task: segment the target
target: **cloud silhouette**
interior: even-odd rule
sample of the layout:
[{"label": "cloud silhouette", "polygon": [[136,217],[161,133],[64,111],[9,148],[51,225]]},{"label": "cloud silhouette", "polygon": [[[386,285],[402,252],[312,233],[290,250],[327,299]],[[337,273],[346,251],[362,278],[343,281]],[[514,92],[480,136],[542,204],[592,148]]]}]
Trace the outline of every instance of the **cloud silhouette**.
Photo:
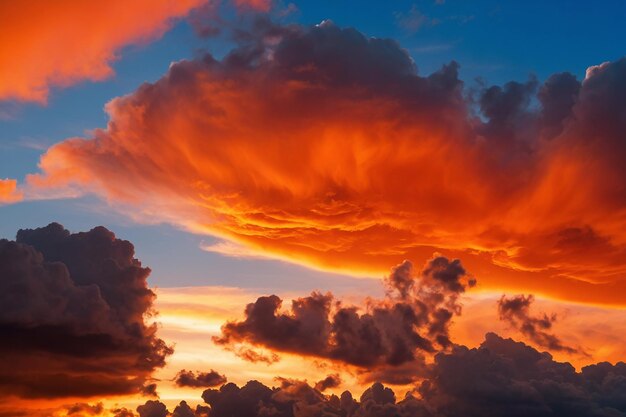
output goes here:
[{"label": "cloud silhouette", "polygon": [[[216,343],[236,351],[240,344],[264,347],[274,351],[292,353],[323,358],[372,370],[403,365],[409,362],[422,361],[425,353],[432,353],[450,347],[449,326],[452,317],[461,313],[461,306],[457,297],[476,281],[469,277],[459,261],[436,256],[428,261],[420,273],[415,273],[409,260],[393,268],[386,282],[388,289],[386,298],[382,300],[368,299],[364,310],[351,306],[345,306],[331,294],[313,293],[309,296],[293,300],[289,311],[281,313],[282,300],[276,295],[261,297],[246,307],[244,320],[229,322],[222,326],[222,335],[213,339]],[[385,380],[386,371],[376,374],[381,380]]]},{"label": "cloud silhouette", "polygon": [[0,240],[0,384],[0,396],[15,395],[22,397],[84,397],[127,394],[141,391],[151,372],[164,365],[166,356],[172,353],[172,349],[156,336],[156,325],[147,323],[146,316],[152,313],[152,305],[155,295],[146,285],[146,279],[150,272],[134,256],[134,248],[130,242],[117,239],[113,233],[103,227],[98,227],[86,232],[72,234],[55,222],[43,228],[19,231],[16,241]]},{"label": "cloud silhouette", "polygon": [[203,388],[218,386],[223,384],[227,381],[226,377],[213,370],[206,372],[194,372],[183,369],[176,374],[175,381],[176,385],[182,387],[205,387]]},{"label": "cloud silhouette", "polygon": [[538,345],[551,351],[563,351],[569,353],[581,353],[577,349],[564,345],[556,335],[549,333],[553,324],[556,320],[556,315],[549,316],[544,313],[540,316],[532,316],[530,313],[530,307],[534,300],[534,296],[530,295],[526,296],[518,295],[508,299],[504,294],[498,302],[498,308],[500,319],[506,321],[512,326]]},{"label": "cloud silhouette", "polygon": [[585,367],[579,373],[568,363],[555,362],[549,353],[542,353],[522,343],[500,337],[493,333],[488,333],[480,347],[471,349],[457,345],[451,351],[438,353],[431,369],[431,373],[399,402],[393,391],[376,382],[363,393],[357,402],[348,390],[339,396],[325,394],[301,381],[282,380],[278,388],[270,388],[253,380],[240,388],[234,384],[227,384],[218,389],[208,389],[201,395],[210,408],[210,417],[243,416],[320,417],[324,416],[361,417],[403,416],[420,417],[499,417],[590,416],[605,417],[626,415],[626,398],[622,392],[626,379],[626,365],[622,362],[615,365],[600,363]]}]

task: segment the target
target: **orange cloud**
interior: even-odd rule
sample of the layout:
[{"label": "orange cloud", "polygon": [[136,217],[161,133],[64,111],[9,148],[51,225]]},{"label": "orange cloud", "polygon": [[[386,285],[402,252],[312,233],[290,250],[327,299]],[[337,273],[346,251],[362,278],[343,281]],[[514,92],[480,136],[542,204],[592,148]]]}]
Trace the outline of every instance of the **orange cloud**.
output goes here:
[{"label": "orange cloud", "polygon": [[13,203],[21,200],[22,196],[20,192],[17,191],[17,181],[12,179],[0,179],[0,204]]},{"label": "orange cloud", "polygon": [[45,103],[51,86],[64,87],[86,80],[100,81],[114,74],[110,64],[117,59],[120,49],[126,45],[146,42],[159,37],[169,28],[172,19],[186,15],[190,9],[201,4],[205,0],[141,0],[128,2],[119,0],[99,1],[64,0],[58,1],[27,0],[16,2],[9,1],[0,3],[0,24],[5,35],[0,42],[0,100],[15,100]]},{"label": "orange cloud", "polygon": [[[460,259],[480,280],[482,288],[542,294],[567,300],[626,305],[626,186],[624,130],[626,59],[596,68],[582,83],[569,74],[556,74],[540,86],[535,80],[484,89],[475,101],[478,109],[465,98],[455,62],[428,76],[418,76],[412,59],[393,40],[369,39],[352,29],[341,29],[326,21],[314,27],[271,27],[218,62],[212,57],[174,64],[162,79],[107,104],[110,123],[87,139],[73,138],[51,147],[40,161],[41,174],[29,177],[27,189],[35,193],[74,187],[97,194],[140,221],[167,221],[197,233],[214,235],[250,248],[250,253],[262,253],[322,269],[376,275],[407,258],[421,263],[435,252]],[[540,108],[531,105],[536,90]]]}]

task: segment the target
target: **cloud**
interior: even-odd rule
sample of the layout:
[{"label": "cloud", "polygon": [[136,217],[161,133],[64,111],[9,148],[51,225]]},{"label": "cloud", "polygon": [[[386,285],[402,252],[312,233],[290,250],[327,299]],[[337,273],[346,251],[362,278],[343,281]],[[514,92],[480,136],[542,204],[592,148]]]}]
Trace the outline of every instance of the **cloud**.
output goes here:
[{"label": "cloud", "polygon": [[435,256],[427,263],[419,274],[414,273],[411,262],[406,261],[394,268],[386,281],[388,288],[387,297],[383,300],[368,299],[364,311],[356,307],[344,305],[331,294],[313,293],[309,296],[293,300],[289,312],[280,312],[282,301],[277,295],[261,297],[246,307],[244,320],[228,322],[222,328],[222,335],[213,339],[216,343],[236,351],[241,344],[265,347],[272,350],[328,359],[374,371],[383,368],[377,375],[381,380],[385,380],[388,367],[395,367],[414,361],[422,362],[424,353],[432,353],[450,346],[449,325],[453,316],[462,313],[458,298],[465,290],[468,282],[474,283],[457,259],[452,261],[440,256]]},{"label": "cloud", "polygon": [[17,181],[12,179],[0,179],[0,205],[5,204],[12,203],[22,200],[22,195],[17,189]]},{"label": "cloud", "polygon": [[3,2],[0,6],[0,25],[8,35],[0,44],[0,100],[33,101],[45,104],[51,87],[66,87],[82,81],[101,81],[113,75],[111,63],[117,59],[122,48],[128,45],[145,43],[161,36],[170,26],[173,19],[185,16],[192,8],[201,4],[205,0],[159,0],[155,1],[145,0],[134,1],[130,4],[117,0],[87,3],[75,0],[66,0],[51,2],[37,0],[25,2]]},{"label": "cloud", "polygon": [[501,86],[485,86],[470,100],[458,75],[459,65],[453,62],[429,75],[420,75],[408,53],[391,39],[368,38],[353,29],[343,29],[327,21],[311,27],[275,25],[261,18],[250,31],[237,37],[241,44],[219,61],[210,56],[175,63],[161,79],[111,101],[106,108],[111,121],[88,138],[72,138],[51,147],[41,159],[41,174],[30,176],[22,188],[26,198],[67,194],[67,190],[94,193],[133,218],[169,222],[196,233],[209,234],[275,257],[327,270],[378,275],[404,259],[426,260],[433,252],[464,260],[465,266],[481,275],[483,288],[541,293],[568,300],[622,305],[624,301],[626,258],[626,190],[623,141],[626,80],[626,58],[595,68],[582,83],[568,73],[555,74],[546,81],[509,82]]},{"label": "cloud", "polygon": [[534,317],[530,313],[530,306],[534,300],[534,295],[518,295],[508,299],[504,294],[498,302],[498,308],[500,319],[505,321],[531,340],[538,345],[551,351],[561,351],[572,354],[582,352],[566,345],[557,337],[549,332],[557,318],[555,314],[550,316],[546,314]]},{"label": "cloud", "polygon": [[135,414],[130,410],[126,408],[122,407],[123,408],[119,408],[111,410],[113,414],[114,417],[135,417]]},{"label": "cloud", "polygon": [[137,407],[137,412],[139,413],[139,417],[166,417],[169,413],[165,404],[157,400],[148,400],[146,403]]},{"label": "cloud", "polygon": [[330,388],[335,388],[341,385],[342,381],[339,374],[332,374],[319,381],[315,385],[315,389],[322,392]]},{"label": "cloud", "polygon": [[102,403],[98,403],[95,405],[91,405],[87,403],[77,403],[67,408],[67,415],[69,416],[80,415],[78,416],[93,415],[99,415],[103,413],[104,408]]},{"label": "cloud", "polygon": [[134,258],[134,248],[130,242],[117,239],[113,233],[103,227],[97,227],[88,232],[73,234],[54,222],[43,229],[19,230],[16,241],[0,240],[0,366],[0,397],[11,395],[27,398],[86,397],[129,394],[140,392],[151,373],[165,364],[165,358],[173,351],[156,334],[156,324],[146,323],[146,317],[153,313],[152,306],[155,295],[146,285],[146,278],[151,271]]},{"label": "cloud", "polygon": [[240,9],[246,9],[246,8],[262,12],[267,12],[271,9],[273,1],[271,0],[234,0],[235,6]]},{"label": "cloud", "polygon": [[583,368],[579,373],[568,363],[555,362],[548,353],[542,353],[524,344],[489,333],[480,347],[471,349],[456,345],[452,351],[437,354],[430,377],[423,380],[399,402],[392,390],[377,382],[366,390],[357,402],[349,391],[343,392],[340,397],[333,395],[326,396],[302,381],[280,380],[281,384],[278,388],[271,388],[252,380],[240,388],[234,384],[227,384],[218,389],[207,389],[202,396],[211,409],[211,417],[219,417],[236,415],[243,416],[320,417],[325,416],[360,417],[403,416],[420,417],[508,417],[581,416],[614,417],[626,415],[626,398],[623,393],[623,385],[626,380],[626,364],[601,363]]},{"label": "cloud", "polygon": [[226,377],[213,370],[209,372],[197,372],[189,371],[182,369],[184,370],[179,371],[175,378],[176,385],[182,387],[212,387],[224,384],[227,380]]},{"label": "cloud", "polygon": [[586,367],[579,373],[568,363],[555,362],[548,353],[541,353],[530,347],[510,339],[503,339],[490,332],[479,348],[471,349],[459,346],[451,352],[437,355],[432,377],[421,385],[419,392],[425,402],[441,416],[453,416],[458,415],[487,417],[492,416],[626,416],[626,404],[622,395],[615,390],[625,382],[626,365],[621,362],[615,365],[601,363]]}]

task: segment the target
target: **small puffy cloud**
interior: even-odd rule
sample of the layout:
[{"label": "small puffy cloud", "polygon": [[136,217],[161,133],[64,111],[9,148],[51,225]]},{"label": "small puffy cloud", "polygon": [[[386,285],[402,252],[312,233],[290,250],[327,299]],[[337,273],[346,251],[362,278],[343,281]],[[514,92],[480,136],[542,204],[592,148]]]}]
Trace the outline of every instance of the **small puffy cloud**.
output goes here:
[{"label": "small puffy cloud", "polygon": [[332,374],[319,381],[315,385],[315,389],[322,392],[330,388],[335,388],[341,385],[342,381],[339,374]]},{"label": "small puffy cloud", "polygon": [[184,370],[179,371],[175,377],[175,382],[177,386],[184,387],[205,387],[203,388],[219,386],[223,384],[227,381],[226,377],[216,371],[212,370],[208,372],[195,372]]}]

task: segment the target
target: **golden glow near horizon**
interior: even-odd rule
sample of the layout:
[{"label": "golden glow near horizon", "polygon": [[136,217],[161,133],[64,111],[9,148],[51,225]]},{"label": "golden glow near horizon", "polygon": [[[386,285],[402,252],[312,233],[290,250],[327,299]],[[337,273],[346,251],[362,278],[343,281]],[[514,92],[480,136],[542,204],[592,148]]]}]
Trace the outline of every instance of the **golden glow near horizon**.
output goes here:
[{"label": "golden glow near horizon", "polygon": [[[224,370],[229,381],[241,385],[254,378],[269,386],[276,385],[276,376],[300,380],[304,379],[313,384],[331,373],[339,372],[345,381],[340,387],[329,391],[339,393],[346,389],[360,394],[371,383],[359,381],[357,372],[349,367],[325,361],[279,352],[280,361],[271,365],[247,362],[212,342],[210,337],[219,335],[220,326],[229,321],[242,318],[244,305],[255,301],[257,297],[268,294],[235,288],[219,287],[193,287],[189,288],[159,288],[156,306],[160,313],[157,319],[161,324],[160,335],[176,345],[176,352],[169,358],[167,367],[157,373],[160,396],[164,402],[176,403],[183,399],[189,402],[202,402],[199,397],[203,389],[178,388],[170,381],[181,368],[196,371]],[[587,306],[538,297],[532,309],[537,312],[556,313],[558,318],[554,329],[566,344],[581,347],[589,356],[551,352],[556,360],[571,362],[578,370],[586,365],[603,361],[614,363],[621,361],[626,355],[626,310]],[[462,299],[463,314],[455,319],[451,332],[453,342],[476,348],[482,341],[486,332],[493,332],[533,345],[533,343],[498,319],[497,301],[503,293],[483,292],[471,292]],[[278,294],[286,303],[305,294]],[[349,303],[364,305],[354,298]]]}]

